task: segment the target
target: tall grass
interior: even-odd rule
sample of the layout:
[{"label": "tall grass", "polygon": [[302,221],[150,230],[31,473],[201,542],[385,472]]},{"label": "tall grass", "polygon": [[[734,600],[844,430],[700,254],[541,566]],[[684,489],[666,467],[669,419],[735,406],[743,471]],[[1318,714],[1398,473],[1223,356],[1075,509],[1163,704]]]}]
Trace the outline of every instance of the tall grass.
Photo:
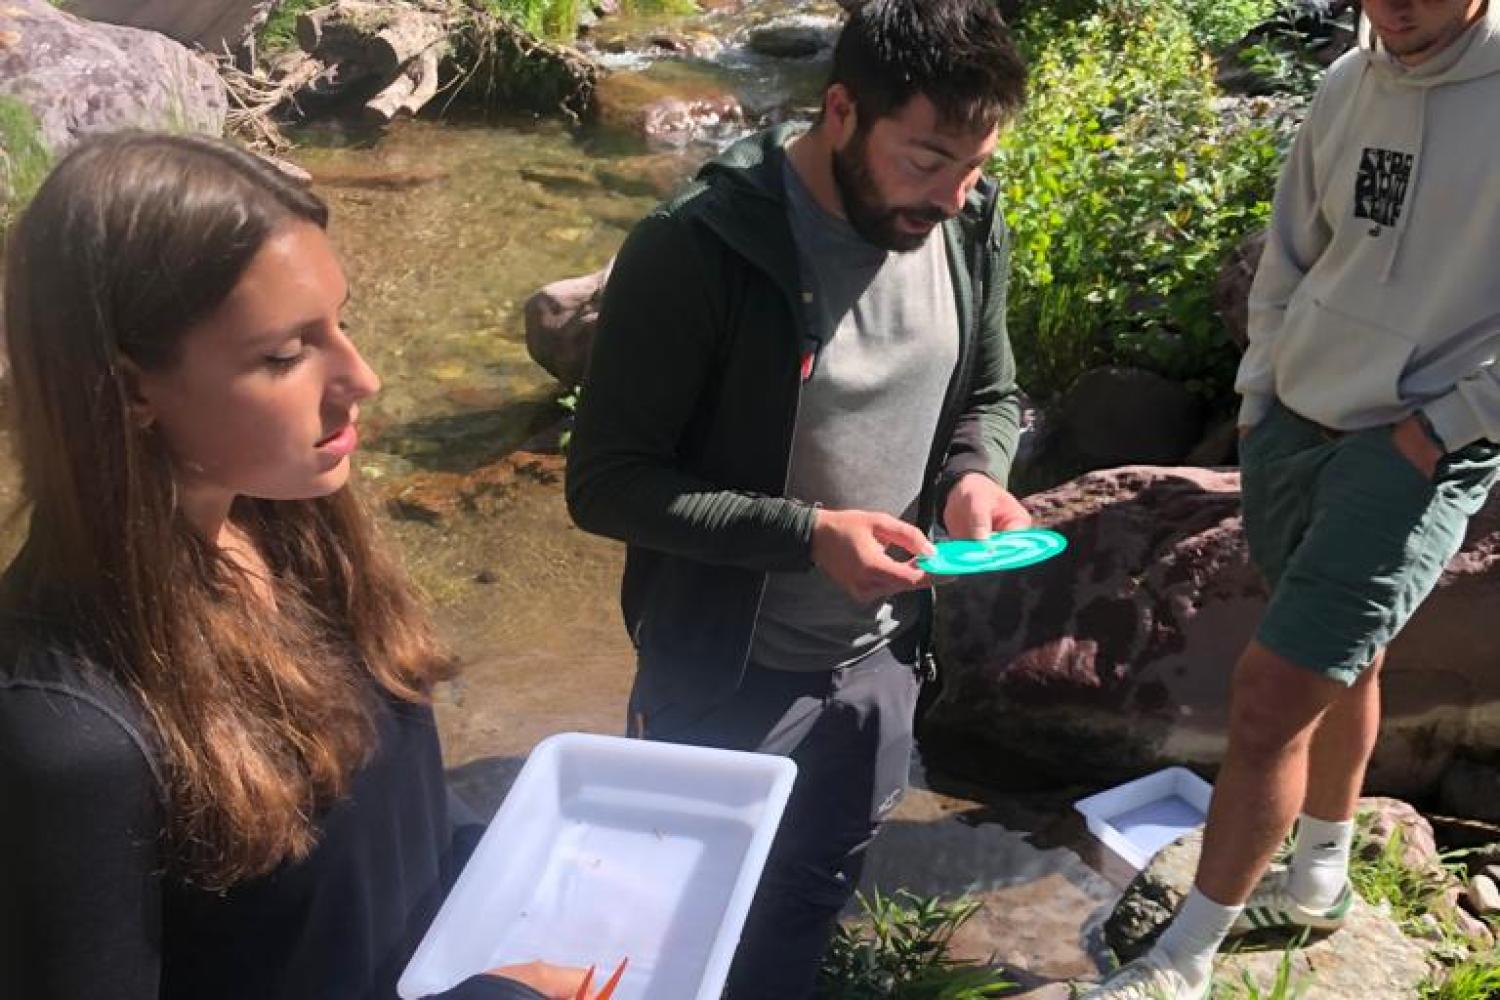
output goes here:
[{"label": "tall grass", "polygon": [[1422,988],[1421,1000],[1500,1000],[1500,953],[1474,958],[1430,979]]}]

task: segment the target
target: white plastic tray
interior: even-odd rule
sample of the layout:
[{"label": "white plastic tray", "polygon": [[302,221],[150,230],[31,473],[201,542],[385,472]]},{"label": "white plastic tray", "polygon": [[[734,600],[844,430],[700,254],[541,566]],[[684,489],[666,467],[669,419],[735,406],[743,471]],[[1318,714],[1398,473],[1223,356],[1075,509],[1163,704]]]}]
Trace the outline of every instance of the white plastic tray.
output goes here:
[{"label": "white plastic tray", "polygon": [[1205,822],[1212,793],[1211,785],[1185,767],[1171,767],[1078,801],[1074,806],[1086,819],[1090,833],[1138,870],[1144,869],[1158,851]]},{"label": "white plastic tray", "polygon": [[441,992],[488,968],[537,960],[568,966],[599,966],[598,984],[627,956],[630,964],[614,1000],[717,1000],[797,771],[787,758],[580,734],[565,734],[544,740],[533,752],[398,982],[399,997],[411,1000]]}]

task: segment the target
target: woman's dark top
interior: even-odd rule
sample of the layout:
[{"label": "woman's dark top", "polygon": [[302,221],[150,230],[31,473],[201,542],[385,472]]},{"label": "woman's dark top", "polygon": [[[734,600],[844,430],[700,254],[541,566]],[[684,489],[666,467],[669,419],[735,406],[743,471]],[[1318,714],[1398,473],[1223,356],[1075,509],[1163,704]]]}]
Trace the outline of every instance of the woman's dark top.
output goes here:
[{"label": "woman's dark top", "polygon": [[[116,684],[74,657],[30,650],[0,663],[0,997],[33,1000],[392,1000],[398,978],[467,854],[456,842],[474,846],[476,830],[456,828],[451,815],[431,708],[380,699],[375,715],[379,744],[369,763],[353,776],[350,795],[320,816],[318,844],[307,858],[221,893],[203,891],[167,874],[162,849],[163,809],[157,760],[139,712]],[[444,996],[469,1000],[537,1000],[541,994],[513,981],[475,977]]]}]

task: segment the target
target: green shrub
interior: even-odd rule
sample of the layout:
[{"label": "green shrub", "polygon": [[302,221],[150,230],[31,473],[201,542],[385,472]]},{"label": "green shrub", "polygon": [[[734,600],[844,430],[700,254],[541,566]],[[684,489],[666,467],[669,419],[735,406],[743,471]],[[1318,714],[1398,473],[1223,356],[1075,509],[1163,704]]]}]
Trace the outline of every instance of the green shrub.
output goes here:
[{"label": "green shrub", "polygon": [[295,28],[297,17],[308,10],[325,5],[329,0],[283,0],[263,25],[257,35],[259,54],[263,56],[273,56],[296,49],[298,45]]},{"label": "green shrub", "polygon": [[39,124],[29,108],[17,99],[0,96],[0,238],[7,231],[14,218],[30,199],[45,177],[50,167],[51,158],[40,137]]},{"label": "green shrub", "polygon": [[877,890],[872,897],[858,896],[864,920],[838,928],[820,971],[818,996],[823,1000],[981,1000],[998,996],[1015,986],[987,967],[953,960],[947,954],[952,935],[982,907],[978,901],[966,899],[951,901],[918,897],[904,890],[887,897]]},{"label": "green shrub", "polygon": [[[1181,0],[1176,6],[1198,43],[1204,47],[1221,48],[1239,40],[1253,28],[1267,20],[1288,4],[1292,0]],[[1088,18],[1111,6],[1109,0],[1054,0],[1025,14],[1025,27],[1048,34],[1069,22]]]},{"label": "green shrub", "polygon": [[1285,4],[1286,0],[1182,0],[1179,7],[1201,44],[1214,48],[1222,48],[1240,40],[1245,34],[1277,13]]},{"label": "green shrub", "polygon": [[1022,383],[1041,400],[1064,390],[1084,369],[1101,364],[1135,364],[1184,382],[1209,398],[1228,396],[1237,356],[1211,306],[1211,290],[1224,256],[1249,232],[1265,223],[1289,130],[1245,116],[1229,117],[1218,106],[1213,64],[1179,3],[1174,0],[1100,0],[1097,12],[1079,21],[1022,24],[1020,36],[1031,57],[1032,95],[1029,109],[1003,140],[990,168],[1002,187],[1014,243],[1011,319]]}]

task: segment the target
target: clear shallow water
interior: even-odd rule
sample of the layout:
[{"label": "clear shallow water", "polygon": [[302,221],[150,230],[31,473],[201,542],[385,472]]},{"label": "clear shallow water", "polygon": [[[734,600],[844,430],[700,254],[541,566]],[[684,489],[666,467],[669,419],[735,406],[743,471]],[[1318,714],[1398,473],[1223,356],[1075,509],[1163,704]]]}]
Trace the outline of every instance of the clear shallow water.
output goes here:
[{"label": "clear shallow water", "polygon": [[[804,111],[826,72],[826,60],[772,60],[748,51],[743,43],[750,26],[793,12],[835,10],[833,4],[767,1],[713,11],[691,18],[605,21],[600,33],[627,49],[608,58],[633,63],[631,87],[648,95],[728,93],[738,98],[748,111],[744,121],[706,130],[687,142],[652,145],[628,131],[530,119],[477,122],[405,121],[381,135],[354,133],[333,122],[297,131],[292,159],[311,172],[317,189],[333,207],[332,235],[345,263],[354,293],[347,317],[386,387],[366,409],[367,440],[363,463],[377,477],[427,469],[466,471],[501,456],[560,415],[552,402],[562,387],[531,362],[525,350],[522,311],[527,296],[550,281],[599,270],[616,252],[632,225],[676,184],[723,145],[767,122]],[[671,31],[719,40],[711,58],[677,57],[649,47],[649,37]]]}]

